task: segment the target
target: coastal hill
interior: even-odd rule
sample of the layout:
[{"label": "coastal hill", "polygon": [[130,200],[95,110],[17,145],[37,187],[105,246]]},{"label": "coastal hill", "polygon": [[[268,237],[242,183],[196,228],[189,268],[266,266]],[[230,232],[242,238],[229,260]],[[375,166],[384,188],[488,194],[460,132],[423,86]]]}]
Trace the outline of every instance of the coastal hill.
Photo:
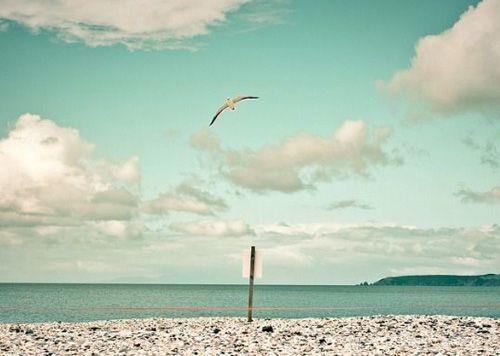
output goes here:
[{"label": "coastal hill", "polygon": [[413,286],[500,286],[500,274],[484,274],[486,275],[471,276],[449,275],[414,275],[410,276],[388,277],[381,279],[372,285],[390,285]]}]

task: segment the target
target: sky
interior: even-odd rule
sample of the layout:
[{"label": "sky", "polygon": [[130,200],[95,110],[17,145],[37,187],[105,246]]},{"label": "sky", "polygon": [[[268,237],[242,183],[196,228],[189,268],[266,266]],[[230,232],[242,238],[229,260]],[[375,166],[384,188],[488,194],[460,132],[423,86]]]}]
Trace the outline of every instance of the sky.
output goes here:
[{"label": "sky", "polygon": [[[241,253],[254,244],[264,255],[263,284],[353,284],[395,275],[499,273],[500,261],[500,0],[396,1],[215,0],[129,1],[102,0],[72,1],[0,0],[0,282],[19,282],[245,283],[241,276]],[[211,128],[207,126],[224,99],[237,95],[256,95],[260,99],[238,103],[236,110],[224,112]]]}]

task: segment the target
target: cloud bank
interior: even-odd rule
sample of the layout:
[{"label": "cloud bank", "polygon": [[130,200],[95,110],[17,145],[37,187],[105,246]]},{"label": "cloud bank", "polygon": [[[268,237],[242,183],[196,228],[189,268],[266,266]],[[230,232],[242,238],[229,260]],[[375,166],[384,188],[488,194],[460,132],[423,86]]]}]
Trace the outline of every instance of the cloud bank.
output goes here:
[{"label": "cloud bank", "polygon": [[265,239],[274,243],[267,242],[270,250],[295,256],[295,265],[302,261],[303,269],[307,266],[323,266],[328,265],[335,269],[339,268],[345,270],[361,268],[361,272],[366,276],[366,271],[376,269],[381,277],[392,274],[445,273],[452,271],[465,274],[480,273],[498,269],[498,262],[496,257],[500,251],[500,227],[496,225],[468,228],[421,228],[391,224],[353,224],[317,223],[315,224],[292,224],[260,225],[255,227],[256,234],[263,239],[258,244],[266,244]]},{"label": "cloud bank", "polygon": [[53,32],[61,39],[66,42],[82,42],[89,46],[104,46],[116,44],[121,44],[132,50],[141,49],[183,48],[188,47],[185,40],[208,33],[211,27],[226,21],[226,15],[250,0],[213,0],[209,1],[197,0],[147,0],[143,1],[127,0],[82,0],[68,1],[60,0],[48,1],[26,0],[0,0],[0,19],[13,21],[22,25],[35,32],[43,30]]},{"label": "cloud bank", "polygon": [[239,150],[223,148],[218,137],[210,131],[205,129],[191,136],[190,143],[193,148],[208,154],[220,163],[220,169],[223,176],[236,185],[258,193],[273,191],[289,193],[312,188],[319,182],[329,180],[333,177],[344,177],[354,175],[367,175],[370,167],[401,163],[400,158],[386,152],[382,147],[391,133],[390,129],[386,128],[375,129],[370,135],[367,125],[362,121],[346,121],[329,137],[325,138],[308,133],[301,133],[285,139],[280,143],[273,145],[268,145],[256,150],[246,149]]},{"label": "cloud bank", "polygon": [[[0,276],[2,280],[47,281],[47,275],[53,281],[106,281],[114,280],[162,283],[181,283],[187,280],[197,283],[241,283],[241,252],[253,244],[264,252],[264,283],[358,283],[365,280],[372,281],[390,275],[431,273],[442,274],[475,274],[488,273],[500,269],[500,227],[496,225],[462,228],[422,228],[392,224],[291,223],[251,225],[239,220],[202,220],[171,224],[166,230],[149,230],[139,225],[106,224],[89,231],[86,226],[0,229]],[[146,236],[141,239],[133,238],[137,232]]]},{"label": "cloud bank", "polygon": [[432,110],[444,113],[450,113],[475,110],[482,111],[500,108],[500,38],[500,0],[484,0],[475,7],[471,6],[451,28],[437,35],[431,35],[421,38],[418,42],[415,49],[415,55],[412,59],[410,68],[396,73],[389,82],[384,85],[391,93],[404,93],[413,98],[422,99],[429,103]]}]

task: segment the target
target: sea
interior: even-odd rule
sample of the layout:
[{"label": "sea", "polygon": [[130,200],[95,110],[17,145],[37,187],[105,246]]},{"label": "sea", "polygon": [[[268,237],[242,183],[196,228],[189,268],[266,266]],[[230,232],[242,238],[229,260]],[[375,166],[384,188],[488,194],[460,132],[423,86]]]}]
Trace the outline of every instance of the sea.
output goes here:
[{"label": "sea", "polygon": [[[118,319],[161,317],[178,318],[182,317],[223,316],[246,317],[248,301],[248,285],[238,285],[102,284],[22,284],[0,283],[0,323],[67,322]],[[500,287],[468,287],[382,286],[285,285],[256,285],[254,289],[254,306],[253,313],[255,318],[315,318],[405,314],[475,316],[500,318]]]}]

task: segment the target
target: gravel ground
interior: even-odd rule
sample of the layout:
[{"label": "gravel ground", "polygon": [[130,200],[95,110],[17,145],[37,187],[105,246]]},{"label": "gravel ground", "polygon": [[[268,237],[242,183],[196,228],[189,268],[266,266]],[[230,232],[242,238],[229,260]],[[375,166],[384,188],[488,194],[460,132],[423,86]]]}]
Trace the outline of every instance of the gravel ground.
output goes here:
[{"label": "gravel ground", "polygon": [[73,323],[7,324],[0,324],[0,355],[98,355],[117,354],[140,355],[240,355],[244,354],[261,355],[312,355],[316,354],[379,355],[423,355],[427,354],[442,355],[500,355],[500,320],[491,318],[434,316],[379,316],[371,317],[319,319],[258,319],[251,323],[239,318],[208,318],[170,319],[162,318],[119,320]]}]

